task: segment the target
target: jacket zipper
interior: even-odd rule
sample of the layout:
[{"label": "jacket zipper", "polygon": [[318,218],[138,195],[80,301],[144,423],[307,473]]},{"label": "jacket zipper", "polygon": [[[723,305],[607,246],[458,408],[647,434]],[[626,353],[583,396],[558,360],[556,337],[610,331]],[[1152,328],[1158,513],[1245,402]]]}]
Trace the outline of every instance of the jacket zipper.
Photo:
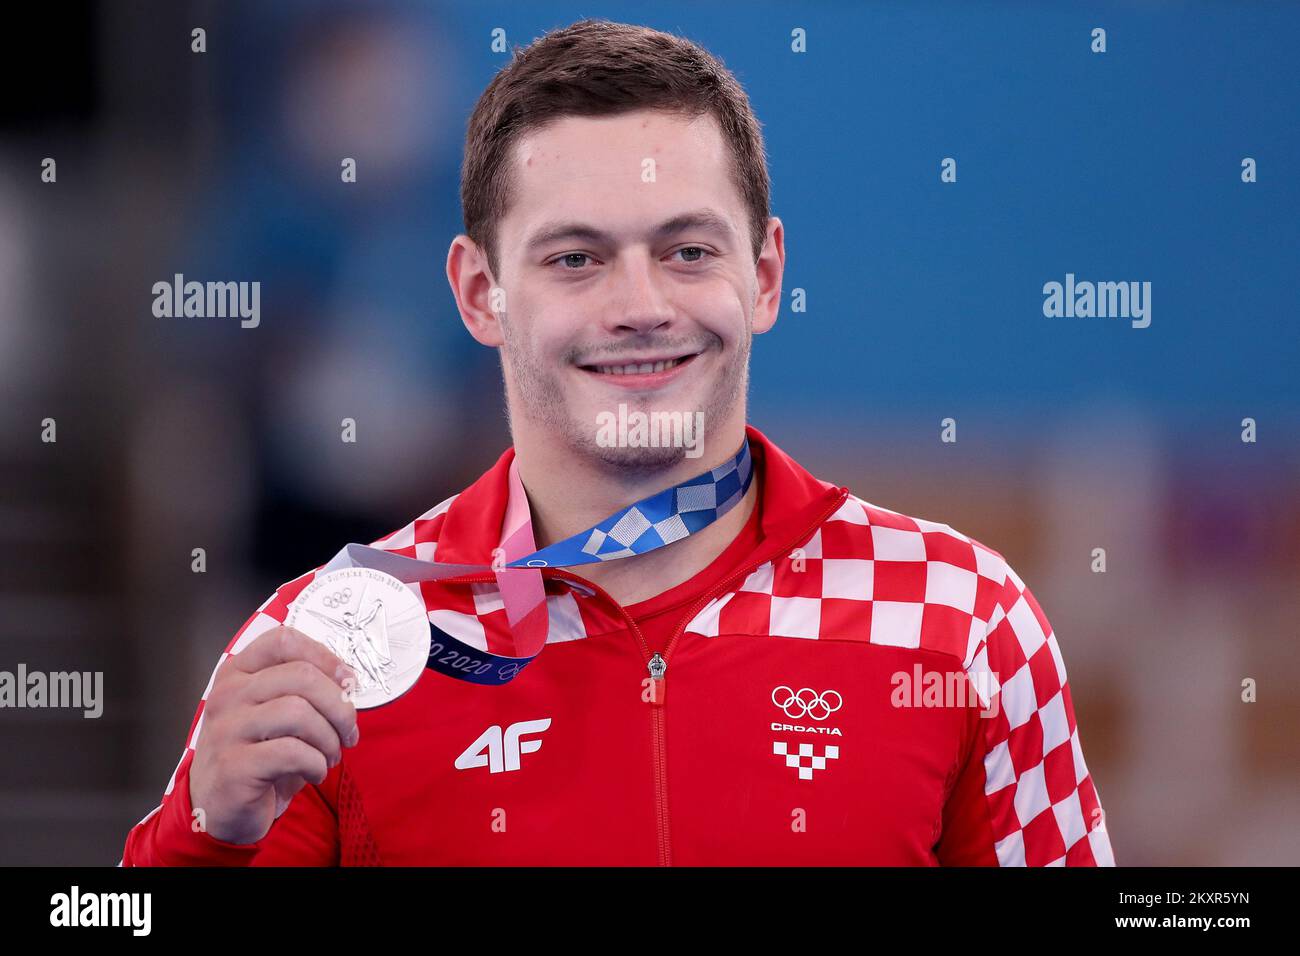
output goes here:
[{"label": "jacket zipper", "polygon": [[[664,732],[661,706],[652,706],[652,761],[654,780],[658,861],[661,866],[670,866],[670,848],[666,790],[666,760],[664,752]],[[600,586],[561,568],[539,568],[544,578],[564,580],[597,595],[617,608],[628,628],[636,638],[654,683],[649,686],[653,700],[662,703],[663,676],[666,669],[666,661],[659,665],[651,663],[658,654],[652,656],[647,641],[633,618],[627,613],[625,608]],[[446,578],[437,583],[445,584],[484,583],[497,580],[494,573],[484,572]]]},{"label": "jacket zipper", "polygon": [[[666,767],[663,706],[666,692],[666,672],[672,652],[688,624],[710,603],[737,581],[781,554],[784,549],[778,549],[771,556],[749,564],[732,573],[712,588],[682,619],[670,638],[662,656],[656,652],[647,662],[653,684],[651,698],[654,740],[652,746],[656,764],[656,797],[657,817],[660,822],[660,866],[671,866],[666,785]],[[830,507],[793,540],[797,542],[806,539],[842,506],[849,494],[846,489],[841,489],[841,493]],[[648,656],[649,650],[634,623],[629,619]]]},{"label": "jacket zipper", "polygon": [[[778,549],[771,556],[749,564],[733,572],[707,592],[682,620],[672,634],[663,654],[652,653],[642,632],[623,606],[597,584],[561,568],[541,568],[543,576],[567,581],[593,592],[616,607],[641,647],[651,681],[649,686],[652,717],[652,747],[659,860],[659,866],[671,866],[671,853],[667,799],[664,711],[666,688],[666,672],[671,655],[686,627],[709,603],[736,581],[780,555],[783,549]],[[850,492],[842,488],[831,506],[794,539],[797,543],[806,539],[843,505]],[[495,580],[495,573],[482,573],[444,579],[438,583],[483,583]]]}]

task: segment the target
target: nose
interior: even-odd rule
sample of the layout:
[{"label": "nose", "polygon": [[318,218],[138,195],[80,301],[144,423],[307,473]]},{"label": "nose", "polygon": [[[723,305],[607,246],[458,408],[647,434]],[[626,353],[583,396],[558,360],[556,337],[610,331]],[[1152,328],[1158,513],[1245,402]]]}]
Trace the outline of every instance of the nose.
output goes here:
[{"label": "nose", "polygon": [[630,251],[616,260],[613,277],[614,287],[611,291],[611,307],[605,312],[607,327],[613,331],[643,334],[668,327],[673,323],[675,313],[657,262],[644,249]]}]

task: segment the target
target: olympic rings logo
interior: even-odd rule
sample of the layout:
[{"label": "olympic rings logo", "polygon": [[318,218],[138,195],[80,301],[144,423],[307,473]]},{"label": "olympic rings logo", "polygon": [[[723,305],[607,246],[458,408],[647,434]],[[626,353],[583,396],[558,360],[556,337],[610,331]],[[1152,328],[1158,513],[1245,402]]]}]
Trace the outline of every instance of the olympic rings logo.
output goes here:
[{"label": "olympic rings logo", "polygon": [[523,664],[516,662],[512,662],[501,667],[498,673],[499,679],[504,680],[509,680],[514,678],[523,668]]},{"label": "olympic rings logo", "polygon": [[841,695],[833,690],[826,690],[819,694],[811,688],[802,688],[797,693],[787,686],[781,685],[772,691],[772,702],[783,710],[789,719],[797,719],[807,716],[813,720],[824,720],[842,707],[843,701]]},{"label": "olympic rings logo", "polygon": [[332,609],[337,607],[344,606],[350,602],[352,592],[350,588],[344,588],[342,591],[334,593],[325,597],[322,602],[326,607]]}]

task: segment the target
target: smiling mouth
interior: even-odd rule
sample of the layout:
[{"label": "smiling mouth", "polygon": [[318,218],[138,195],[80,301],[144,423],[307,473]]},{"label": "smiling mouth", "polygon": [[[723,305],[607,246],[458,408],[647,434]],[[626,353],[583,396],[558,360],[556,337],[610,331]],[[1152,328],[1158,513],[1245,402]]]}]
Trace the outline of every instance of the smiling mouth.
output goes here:
[{"label": "smiling mouth", "polygon": [[582,370],[602,375],[610,375],[614,376],[652,374],[670,370],[688,363],[700,353],[693,353],[688,355],[666,359],[650,361],[592,365],[579,365]]}]

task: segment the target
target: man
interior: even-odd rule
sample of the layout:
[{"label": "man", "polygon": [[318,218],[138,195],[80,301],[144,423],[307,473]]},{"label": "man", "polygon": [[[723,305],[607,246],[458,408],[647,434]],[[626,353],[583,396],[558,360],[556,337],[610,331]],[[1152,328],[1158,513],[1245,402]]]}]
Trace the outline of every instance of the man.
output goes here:
[{"label": "man", "polygon": [[[493,688],[427,671],[397,700],[359,712],[341,691],[352,675],[323,645],[280,625],[316,571],[283,585],[246,623],[219,662],[162,805],[129,833],[123,864],[669,864],[1092,865],[1113,863],[1096,791],[1084,763],[1059,648],[1043,611],[1005,559],[947,526],[879,508],[807,473],[745,419],[750,338],[776,322],[784,260],[783,224],[768,212],[768,180],[759,125],[733,76],[695,44],[647,29],[586,20],[540,38],[493,79],[469,122],[461,195],[467,233],[452,241],[446,272],[469,334],[500,352],[513,447],[474,485],[376,543],[378,549],[422,561],[498,568],[509,513],[529,516],[536,549],[559,543],[657,493],[709,473],[744,477],[714,519],[664,547],[545,574],[546,649],[510,682]],[[424,582],[417,589],[435,633],[486,654],[512,645],[502,593],[491,572]],[[676,414],[703,427],[674,441],[612,440],[611,415]]]}]

